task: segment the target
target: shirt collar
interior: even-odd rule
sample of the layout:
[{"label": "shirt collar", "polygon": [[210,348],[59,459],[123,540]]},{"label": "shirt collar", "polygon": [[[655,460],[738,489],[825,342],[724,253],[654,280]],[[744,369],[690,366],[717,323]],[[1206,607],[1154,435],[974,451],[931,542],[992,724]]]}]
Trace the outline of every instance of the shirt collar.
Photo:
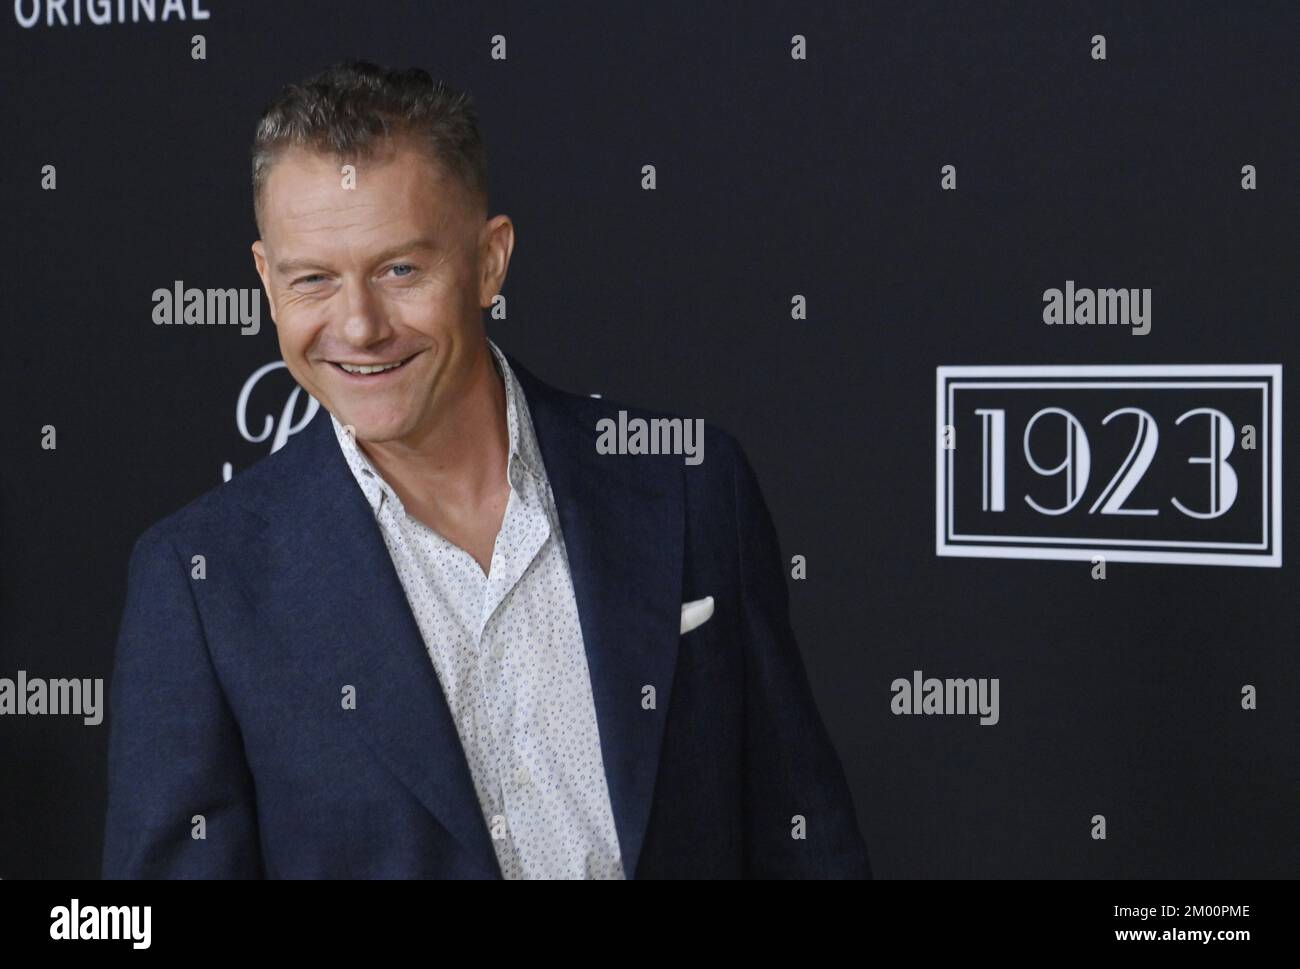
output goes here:
[{"label": "shirt collar", "polygon": [[[511,489],[517,491],[522,484],[521,475],[530,474],[545,490],[547,481],[525,396],[503,353],[491,339],[487,340],[505,387],[509,449],[507,473]],[[384,500],[393,503],[399,513],[405,513],[401,501],[355,441],[355,437],[330,413],[330,419],[341,450],[354,477],[374,512],[378,514]]]}]

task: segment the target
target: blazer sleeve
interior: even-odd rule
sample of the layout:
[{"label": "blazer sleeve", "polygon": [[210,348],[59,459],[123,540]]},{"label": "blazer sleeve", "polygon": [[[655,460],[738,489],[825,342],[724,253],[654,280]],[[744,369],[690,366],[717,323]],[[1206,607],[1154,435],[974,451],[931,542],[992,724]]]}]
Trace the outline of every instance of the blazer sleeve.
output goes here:
[{"label": "blazer sleeve", "polygon": [[[110,730],[108,764],[108,793],[101,875],[105,878],[253,878],[262,876],[253,785],[238,726],[221,688],[210,657],[188,570],[172,545],[155,527],[140,537],[131,553],[126,603],[118,639],[110,691]],[[198,814],[204,819],[206,838],[194,838]]]},{"label": "blazer sleeve", "polygon": [[[785,568],[773,522],[750,463],[737,446],[734,477],[745,638],[745,753],[744,776],[745,834],[745,874],[752,878],[872,878],[869,862],[843,769],[818,711],[790,622]],[[796,837],[796,815],[803,818],[803,838]]]}]

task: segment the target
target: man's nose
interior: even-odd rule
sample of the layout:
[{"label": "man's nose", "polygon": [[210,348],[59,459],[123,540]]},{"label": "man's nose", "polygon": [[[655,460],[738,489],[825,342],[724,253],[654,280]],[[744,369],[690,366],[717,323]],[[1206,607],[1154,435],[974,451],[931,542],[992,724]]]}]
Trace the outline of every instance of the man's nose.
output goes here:
[{"label": "man's nose", "polygon": [[366,281],[353,278],[346,278],[343,285],[344,310],[343,335],[346,340],[356,346],[366,346],[384,338],[391,329],[382,300]]}]

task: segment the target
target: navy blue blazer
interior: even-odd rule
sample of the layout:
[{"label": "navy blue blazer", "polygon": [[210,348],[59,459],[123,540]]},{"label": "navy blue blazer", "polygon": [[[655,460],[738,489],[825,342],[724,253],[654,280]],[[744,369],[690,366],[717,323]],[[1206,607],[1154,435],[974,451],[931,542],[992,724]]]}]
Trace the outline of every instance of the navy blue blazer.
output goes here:
[{"label": "navy blue blazer", "polygon": [[[324,408],[280,449],[144,532],[134,546],[110,692],[109,788],[102,870],[105,878],[497,878],[502,877],[452,718],[371,508],[349,471]],[[753,471],[733,437],[706,425],[703,463],[688,467],[681,456],[597,454],[597,422],[622,407],[614,402],[564,393],[541,382],[509,357],[525,395],[558,509],[591,677],[602,754],[625,874],[632,878],[871,877],[845,776],[815,705],[788,618],[785,565]],[[715,602],[713,618],[682,635],[681,605],[710,595]],[[356,709],[344,709],[343,689],[355,687]],[[646,685],[656,688],[653,709],[642,704]],[[624,407],[632,417],[664,416]],[[192,563],[203,555],[204,578]]]}]

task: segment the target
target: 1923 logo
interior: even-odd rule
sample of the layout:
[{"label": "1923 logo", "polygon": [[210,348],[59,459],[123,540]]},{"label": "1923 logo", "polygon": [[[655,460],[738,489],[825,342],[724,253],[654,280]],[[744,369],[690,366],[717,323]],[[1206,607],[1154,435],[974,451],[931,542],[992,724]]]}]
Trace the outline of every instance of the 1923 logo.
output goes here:
[{"label": "1923 logo", "polygon": [[1281,365],[1254,365],[1054,366],[942,366],[937,368],[936,547],[937,555],[1090,560],[1098,555],[1117,561],[1269,566],[1281,566]]}]

